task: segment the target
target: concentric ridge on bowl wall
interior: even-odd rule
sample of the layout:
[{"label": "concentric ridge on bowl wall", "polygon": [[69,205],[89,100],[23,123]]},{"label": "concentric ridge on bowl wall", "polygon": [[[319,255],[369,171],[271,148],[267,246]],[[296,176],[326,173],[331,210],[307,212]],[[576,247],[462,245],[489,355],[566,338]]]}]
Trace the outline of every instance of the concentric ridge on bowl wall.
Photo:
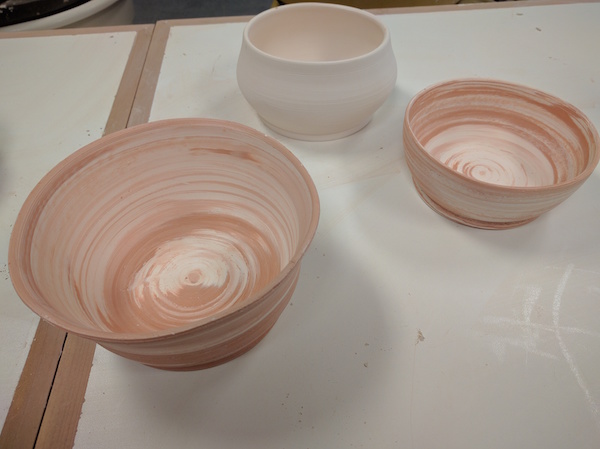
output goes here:
[{"label": "concentric ridge on bowl wall", "polygon": [[156,122],[113,133],[83,148],[56,166],[36,187],[25,202],[14,227],[9,250],[10,273],[17,293],[34,312],[57,326],[96,341],[108,349],[142,363],[166,369],[194,369],[224,362],[252,348],[271,328],[294,292],[302,257],[315,233],[320,209],[315,186],[302,164],[278,141],[237,123],[205,119],[179,119]]},{"label": "concentric ridge on bowl wall", "polygon": [[368,124],[376,110],[385,102],[395,87],[397,72],[397,65],[388,29],[376,16],[366,11],[341,5],[324,3],[297,3],[270,9],[252,18],[244,30],[237,66],[237,81],[241,92],[266,125],[280,134],[301,140],[329,140],[341,138],[358,131]]}]

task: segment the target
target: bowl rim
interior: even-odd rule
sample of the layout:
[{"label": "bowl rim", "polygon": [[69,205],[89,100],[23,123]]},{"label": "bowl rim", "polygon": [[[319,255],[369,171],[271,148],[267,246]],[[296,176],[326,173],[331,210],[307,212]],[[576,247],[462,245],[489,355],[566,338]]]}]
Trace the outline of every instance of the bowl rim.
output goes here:
[{"label": "bowl rim", "polygon": [[[154,121],[134,126],[110,133],[80,148],[55,165],[35,186],[25,200],[15,220],[9,242],[8,255],[8,267],[12,284],[21,301],[42,319],[64,330],[99,342],[114,343],[134,343],[147,342],[164,339],[173,336],[182,336],[207,325],[215,324],[234,315],[242,314],[244,310],[252,307],[280,284],[302,259],[316,234],[320,215],[320,203],[316,186],[308,171],[297,157],[278,140],[244,124],[226,120],[207,118],[175,118]],[[56,317],[49,313],[53,308],[38,302],[29,294],[29,283],[18,268],[23,265],[21,258],[21,249],[25,244],[33,209],[42,203],[41,210],[60,184],[56,185],[51,191],[46,189],[57,173],[79,164],[84,160],[88,162],[103,154],[105,148],[118,146],[120,141],[136,134],[151,132],[157,129],[175,127],[216,127],[224,129],[236,129],[261,140],[270,145],[290,161],[306,184],[312,205],[312,213],[305,235],[288,262],[271,281],[260,290],[241,301],[215,314],[182,325],[159,330],[139,333],[106,331],[88,328]]]},{"label": "bowl rim", "polygon": [[[421,90],[411,98],[405,110],[404,121],[404,133],[409,132],[419,152],[441,169],[452,177],[457,177],[468,184],[474,187],[507,192],[550,192],[581,183],[591,175],[600,161],[600,136],[592,121],[578,108],[572,104],[552,94],[525,84],[484,77],[469,77],[465,78],[458,78],[441,81],[428,86]],[[483,181],[467,176],[462,173],[451,168],[430,154],[416,137],[412,127],[410,115],[412,107],[427,93],[457,83],[464,85],[485,83],[491,88],[495,89],[504,86],[512,87],[520,92],[527,92],[537,96],[540,95],[565,108],[576,114],[578,118],[588,130],[595,148],[594,154],[589,159],[586,168],[571,179],[547,185],[531,186],[516,186],[499,184]],[[406,144],[403,149],[406,153]]]},{"label": "bowl rim", "polygon": [[[285,4],[270,8],[258,14],[251,18],[244,28],[243,35],[243,42],[255,52],[264,58],[273,61],[289,64],[293,64],[304,67],[321,67],[359,62],[372,56],[380,52],[391,43],[391,35],[387,26],[374,14],[369,11],[345,5],[333,3],[307,2]],[[321,61],[296,60],[273,55],[260,49],[254,45],[249,35],[251,28],[261,21],[270,16],[281,13],[284,8],[287,11],[293,9],[324,9],[346,11],[362,17],[377,25],[384,34],[378,46],[363,54],[354,57],[335,60]]]}]

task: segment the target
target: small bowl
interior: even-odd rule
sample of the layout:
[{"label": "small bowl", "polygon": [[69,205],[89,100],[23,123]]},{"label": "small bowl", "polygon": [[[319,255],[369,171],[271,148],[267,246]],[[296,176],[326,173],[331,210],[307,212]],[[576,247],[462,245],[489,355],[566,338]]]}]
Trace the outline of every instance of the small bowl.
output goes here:
[{"label": "small bowl", "polygon": [[319,213],[318,195],[310,176],[298,160],[277,141],[241,124],[209,119],[178,119],[154,122],[110,134],[80,149],[55,167],[32,191],[19,213],[10,239],[9,264],[11,280],[21,300],[43,319],[63,329],[89,339],[122,356],[158,368],[181,371],[209,367],[233,359],[256,345],[274,324],[292,296],[299,274],[301,260],[316,231]]},{"label": "small bowl", "polygon": [[269,9],[252,18],[245,28],[237,66],[237,82],[242,93],[266,125],[282,135],[303,140],[332,140],[349,135],[361,129],[370,121],[373,114],[386,100],[395,86],[397,69],[388,29],[375,15],[359,9],[335,4],[317,3],[297,3]]},{"label": "small bowl", "polygon": [[416,188],[421,197],[433,210],[457,222],[474,227],[488,229],[512,228],[528,223],[565,200],[592,174],[600,158],[598,133],[588,118],[573,106],[555,97],[528,87],[500,81],[481,79],[461,79],[436,84],[418,93],[408,104],[404,121],[404,148],[407,162]]}]

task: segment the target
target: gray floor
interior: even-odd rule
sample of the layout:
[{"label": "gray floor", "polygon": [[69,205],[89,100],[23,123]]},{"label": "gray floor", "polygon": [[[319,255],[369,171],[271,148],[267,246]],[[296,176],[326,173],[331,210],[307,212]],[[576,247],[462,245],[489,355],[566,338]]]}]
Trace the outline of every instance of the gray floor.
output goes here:
[{"label": "gray floor", "polygon": [[254,15],[267,9],[271,6],[272,0],[133,0],[135,10],[134,23],[138,24],[143,23],[154,23],[159,20],[189,18],[210,17],[244,15]]},{"label": "gray floor", "polygon": [[[132,0],[134,5],[135,10],[134,23],[138,24],[143,23],[154,23],[160,20],[190,18],[247,15],[255,15],[271,7],[273,0]],[[517,0],[455,0],[456,3],[470,3],[496,1],[519,1]],[[430,0],[430,4],[435,4],[435,0]]]}]

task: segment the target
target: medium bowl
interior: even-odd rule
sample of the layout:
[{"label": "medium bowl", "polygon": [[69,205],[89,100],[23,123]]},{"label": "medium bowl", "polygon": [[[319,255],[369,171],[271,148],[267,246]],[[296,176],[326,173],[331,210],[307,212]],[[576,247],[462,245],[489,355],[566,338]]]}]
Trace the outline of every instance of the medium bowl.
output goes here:
[{"label": "medium bowl", "polygon": [[397,69],[388,29],[375,15],[359,9],[340,5],[321,3],[297,3],[269,9],[252,18],[245,28],[237,66],[237,82],[242,93],[266,125],[280,134],[301,140],[331,140],[349,135],[361,129],[370,121],[373,114],[386,100],[395,86]]},{"label": "medium bowl", "polygon": [[58,165],[40,181],[25,202],[14,225],[9,248],[9,269],[14,288],[25,304],[45,320],[65,330],[87,338],[120,355],[157,368],[183,370],[206,368],[233,359],[258,343],[272,327],[290,299],[298,278],[301,260],[316,231],[319,213],[318,195],[308,172],[286,148],[275,140],[241,124],[209,119],[173,119],[145,124],[108,135],[80,149]]},{"label": "medium bowl", "polygon": [[406,158],[416,189],[426,203],[437,212],[457,222],[478,228],[493,229],[512,228],[529,222],[553,208],[566,199],[592,174],[600,158],[598,133],[588,118],[572,105],[541,91],[517,84],[487,79],[459,79],[436,84],[418,93],[408,104],[404,121],[404,147]]}]

